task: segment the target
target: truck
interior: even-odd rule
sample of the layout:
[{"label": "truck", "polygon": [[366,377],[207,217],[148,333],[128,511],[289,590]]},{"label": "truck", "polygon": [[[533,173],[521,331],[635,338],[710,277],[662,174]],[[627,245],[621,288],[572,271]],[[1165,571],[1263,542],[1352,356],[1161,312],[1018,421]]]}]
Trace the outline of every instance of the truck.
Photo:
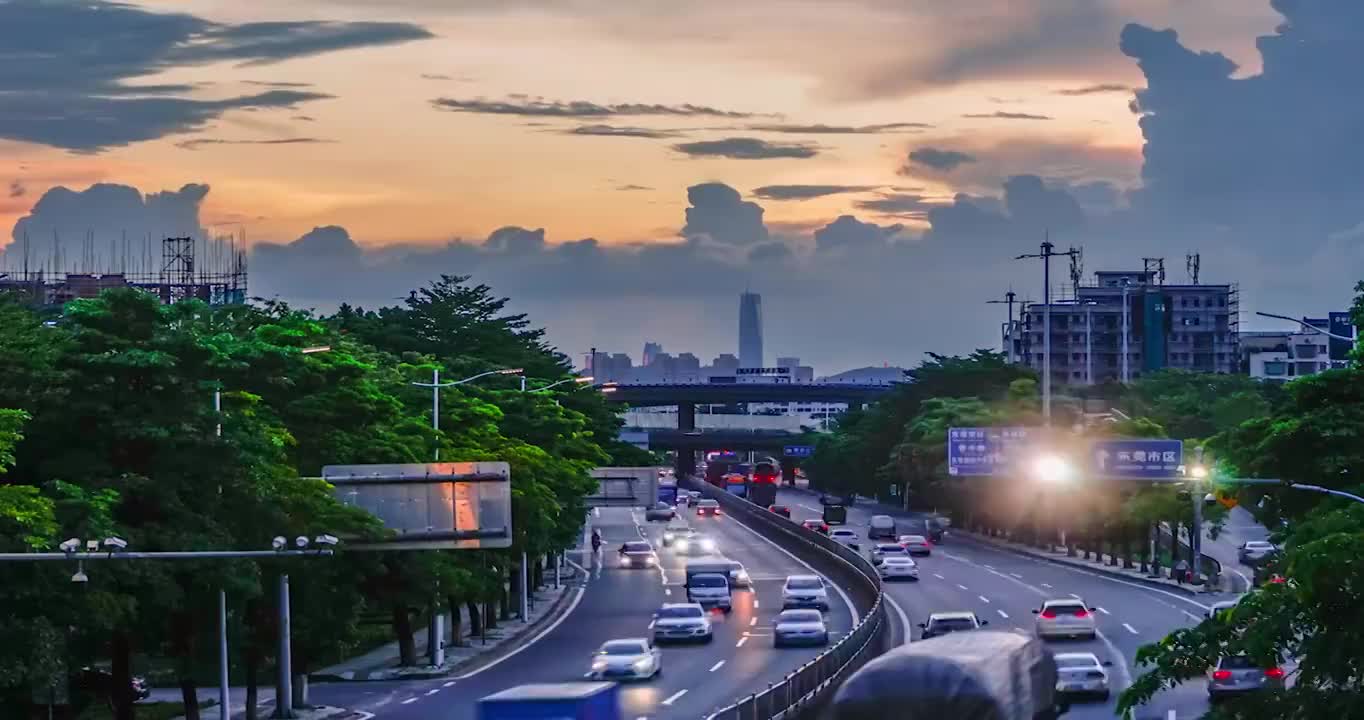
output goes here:
[{"label": "truck", "polygon": [[576,682],[570,683],[527,684],[510,688],[478,700],[477,711],[478,720],[621,720],[618,686],[610,682]]},{"label": "truck", "polygon": [[1057,692],[1058,669],[1051,653],[1039,639],[1010,632],[977,631],[958,632],[900,646],[870,661],[847,678],[834,696],[829,717],[833,720],[885,720],[888,708],[894,708],[896,720],[940,720],[947,717],[959,720],[1054,720],[1069,710],[1069,702]]},{"label": "truck", "polygon": [[764,508],[768,507],[776,503],[777,493],[777,485],[770,483],[762,483],[755,480],[749,483],[748,490],[748,498],[754,504]]},{"label": "truck", "polygon": [[667,503],[669,505],[676,505],[678,497],[678,488],[676,484],[660,484],[658,487],[657,498],[659,502]]}]

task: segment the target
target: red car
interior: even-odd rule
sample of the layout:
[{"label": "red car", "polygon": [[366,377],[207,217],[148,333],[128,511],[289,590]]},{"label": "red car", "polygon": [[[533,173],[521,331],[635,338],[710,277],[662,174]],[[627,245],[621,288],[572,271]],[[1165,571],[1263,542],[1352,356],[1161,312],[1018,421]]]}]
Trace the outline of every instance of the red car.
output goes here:
[{"label": "red car", "polygon": [[769,511],[773,513],[789,519],[791,518],[791,512],[789,507],[782,505],[775,505],[775,504],[768,507]]},{"label": "red car", "polygon": [[803,520],[802,524],[805,528],[821,534],[828,535],[829,533],[829,525],[822,520],[817,518]]}]

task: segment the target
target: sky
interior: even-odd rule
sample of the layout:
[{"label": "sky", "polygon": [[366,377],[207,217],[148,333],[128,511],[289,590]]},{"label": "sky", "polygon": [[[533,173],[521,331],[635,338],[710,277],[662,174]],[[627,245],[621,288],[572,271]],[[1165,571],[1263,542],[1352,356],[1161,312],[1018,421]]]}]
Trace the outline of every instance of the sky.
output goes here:
[{"label": "sky", "polygon": [[[1201,252],[1204,282],[1237,282],[1244,310],[1317,315],[1346,306],[1364,267],[1364,6],[1351,0],[845,0],[835,3],[806,0],[292,0],[151,0],[147,2],[0,0],[0,243],[11,240],[0,268],[78,258],[109,270],[129,237],[230,234],[251,247],[251,292],[328,312],[342,302],[371,307],[391,303],[440,274],[473,275],[527,313],[563,351],[578,358],[591,347],[637,355],[646,339],[708,358],[737,349],[737,296],[746,288],[763,294],[768,355],[798,356],[824,374],[862,365],[916,365],[925,352],[958,353],[998,345],[1004,292],[1040,299],[1040,267],[1013,259],[1044,240],[1084,249],[1084,270],[1140,268],[1141,257],[1165,257],[1170,282],[1185,282],[1185,253]],[[1063,294],[1071,281],[1058,265],[1052,291]]]}]

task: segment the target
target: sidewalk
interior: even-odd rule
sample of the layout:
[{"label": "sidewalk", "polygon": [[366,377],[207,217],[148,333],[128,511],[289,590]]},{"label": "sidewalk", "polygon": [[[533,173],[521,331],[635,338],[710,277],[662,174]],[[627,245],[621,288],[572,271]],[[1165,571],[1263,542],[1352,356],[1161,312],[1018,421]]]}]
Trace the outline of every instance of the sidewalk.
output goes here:
[{"label": "sidewalk", "polygon": [[[359,711],[321,705],[306,709],[294,709],[297,720],[368,720],[372,715]],[[218,718],[218,688],[198,688],[196,692],[200,705],[201,718]],[[154,688],[147,699],[138,703],[142,705],[158,703],[180,703],[182,699],[179,688]],[[264,685],[259,688],[257,708],[257,718],[269,718],[274,710],[274,687]],[[244,707],[246,692],[244,687],[233,687],[228,689],[233,720],[245,720],[246,714]],[[178,716],[172,720],[183,720],[183,716]]]},{"label": "sidewalk", "polygon": [[[471,626],[465,608],[461,608],[461,645],[452,647],[448,628],[445,637],[445,663],[438,667],[427,664],[400,668],[398,643],[394,641],[361,655],[311,673],[310,679],[320,681],[368,681],[443,677],[499,655],[519,645],[521,639],[565,612],[585,580],[584,574],[567,564],[558,590],[550,586],[537,589],[532,595],[534,599],[527,623],[515,618],[499,621],[496,628],[488,630],[485,637],[467,634]],[[412,634],[418,657],[427,660],[427,627],[423,627]]]}]

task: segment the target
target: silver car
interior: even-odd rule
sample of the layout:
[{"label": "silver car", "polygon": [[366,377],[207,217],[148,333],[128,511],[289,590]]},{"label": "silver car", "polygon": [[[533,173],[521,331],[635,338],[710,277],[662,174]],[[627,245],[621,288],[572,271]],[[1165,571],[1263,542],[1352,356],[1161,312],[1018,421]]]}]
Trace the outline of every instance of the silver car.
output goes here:
[{"label": "silver car", "polygon": [[829,634],[820,611],[808,609],[792,609],[781,612],[774,622],[774,648],[800,644],[821,646],[828,644]]},{"label": "silver car", "polygon": [[1273,543],[1266,541],[1247,541],[1238,548],[1238,560],[1244,565],[1258,565],[1275,554],[1277,550]]},{"label": "silver car", "polygon": [[1085,605],[1081,599],[1071,599],[1046,600],[1040,609],[1032,610],[1037,615],[1036,630],[1038,637],[1043,639],[1064,637],[1093,639],[1097,637],[1097,625],[1094,614],[1096,610]]},{"label": "silver car", "polygon": [[788,576],[783,587],[783,610],[791,608],[812,607],[822,610],[829,610],[828,592],[823,580],[819,576],[811,575],[793,575]]},{"label": "silver car", "polygon": [[661,652],[650,640],[642,638],[629,638],[608,641],[593,655],[589,675],[595,679],[650,679],[661,673]]},{"label": "silver car", "polygon": [[713,638],[713,630],[711,621],[701,605],[697,603],[669,603],[663,605],[654,616],[653,631],[654,639],[656,643],[691,641],[710,642]]},{"label": "silver car", "polygon": [[877,568],[879,576],[884,580],[903,578],[915,581],[919,580],[919,568],[913,559],[907,556],[890,555],[884,558]]},{"label": "silver car", "polygon": [[1079,652],[1075,653],[1059,653],[1054,655],[1057,668],[1057,692],[1069,695],[1083,695],[1092,696],[1107,700],[1110,695],[1109,677],[1105,668],[1112,665],[1111,661],[1101,662],[1094,653]]},{"label": "silver car", "polygon": [[1220,658],[1215,666],[1208,673],[1207,690],[1211,701],[1216,701],[1226,697],[1267,690],[1283,689],[1284,685],[1285,671],[1277,666],[1263,667],[1244,656],[1228,656]]}]

